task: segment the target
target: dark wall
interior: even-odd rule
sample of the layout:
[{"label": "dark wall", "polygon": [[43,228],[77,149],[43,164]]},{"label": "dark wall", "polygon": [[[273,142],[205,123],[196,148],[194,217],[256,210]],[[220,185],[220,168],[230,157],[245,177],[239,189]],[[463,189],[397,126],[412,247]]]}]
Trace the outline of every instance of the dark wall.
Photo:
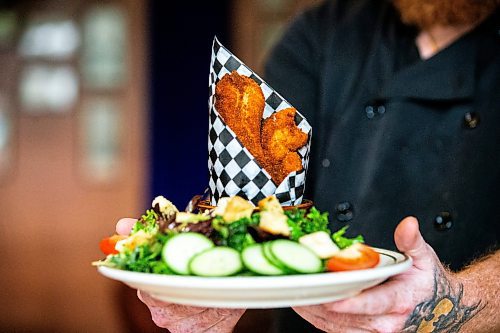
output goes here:
[{"label": "dark wall", "polygon": [[151,0],[149,5],[150,25],[150,112],[151,116],[150,131],[150,191],[151,197],[161,194],[173,201],[182,210],[193,195],[202,193],[208,185],[207,150],[208,116],[208,81],[212,41],[215,34],[225,44],[229,46],[228,30],[229,8],[230,1],[201,1],[194,4],[189,1],[171,1]]}]

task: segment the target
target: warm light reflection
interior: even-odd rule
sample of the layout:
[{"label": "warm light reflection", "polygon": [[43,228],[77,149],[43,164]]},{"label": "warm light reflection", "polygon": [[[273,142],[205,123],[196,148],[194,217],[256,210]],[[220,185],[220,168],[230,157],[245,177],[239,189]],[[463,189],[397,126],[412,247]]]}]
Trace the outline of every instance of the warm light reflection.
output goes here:
[{"label": "warm light reflection", "polygon": [[22,37],[19,47],[20,54],[26,57],[47,57],[55,59],[66,59],[72,56],[80,45],[80,35],[76,24],[71,20],[52,20],[47,18],[45,19],[35,19],[28,23],[27,28]]},{"label": "warm light reflection", "polygon": [[81,144],[83,148],[81,162],[85,178],[91,182],[106,182],[114,180],[119,173],[119,161],[121,149],[120,131],[121,123],[121,115],[117,103],[111,99],[101,98],[94,98],[86,100],[81,113],[81,123],[80,127],[82,140]]},{"label": "warm light reflection", "polygon": [[21,75],[20,86],[20,98],[23,110],[30,113],[49,112],[53,112],[57,113],[70,111],[77,99],[79,86],[77,74],[71,66],[56,66],[33,65],[26,66]]},{"label": "warm light reflection", "polygon": [[121,7],[110,5],[105,6],[96,6],[90,9],[84,18],[83,26],[82,71],[84,86],[91,88],[107,89],[110,88],[117,88],[123,85],[125,78],[126,65],[125,60],[126,50],[126,19],[124,11]]},{"label": "warm light reflection", "polygon": [[7,108],[7,103],[5,98],[0,92],[0,177],[4,174],[8,167],[10,163],[10,158],[11,152],[10,148],[11,134],[11,120]]},{"label": "warm light reflection", "polygon": [[263,32],[260,39],[260,48],[262,57],[259,61],[264,61],[268,53],[276,42],[280,39],[284,31],[285,27],[285,22],[268,22],[263,25]]}]

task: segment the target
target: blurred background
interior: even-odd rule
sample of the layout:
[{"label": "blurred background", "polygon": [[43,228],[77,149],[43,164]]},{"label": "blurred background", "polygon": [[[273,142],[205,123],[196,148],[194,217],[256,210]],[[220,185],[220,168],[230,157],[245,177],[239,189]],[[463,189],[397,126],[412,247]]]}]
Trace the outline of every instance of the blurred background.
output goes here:
[{"label": "blurred background", "polygon": [[234,0],[203,1],[195,4],[189,1],[93,0],[0,0],[0,300],[0,332],[156,332],[145,306],[136,299],[134,290],[100,276],[90,262],[102,257],[98,248],[99,239],[113,233],[116,221],[121,217],[138,217],[149,205],[154,196],[162,193],[182,209],[193,195],[202,193],[207,186],[208,75],[212,40],[215,36],[258,73],[262,74],[263,62],[269,49],[281,34],[288,21],[306,6],[313,4],[319,0]]}]

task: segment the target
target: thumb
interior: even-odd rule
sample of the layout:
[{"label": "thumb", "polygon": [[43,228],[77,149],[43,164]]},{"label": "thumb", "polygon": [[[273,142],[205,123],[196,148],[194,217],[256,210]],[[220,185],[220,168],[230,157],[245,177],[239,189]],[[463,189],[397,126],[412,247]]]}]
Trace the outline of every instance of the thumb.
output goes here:
[{"label": "thumb", "polygon": [[419,230],[419,225],[417,219],[411,216],[403,219],[397,226],[394,234],[394,238],[396,245],[399,250],[412,258],[414,262],[413,265],[419,268],[428,268],[434,264],[435,254],[431,247],[425,242]]},{"label": "thumb", "polygon": [[116,232],[117,234],[126,236],[129,235],[133,227],[137,221],[137,219],[129,218],[122,218],[117,222],[116,227]]}]

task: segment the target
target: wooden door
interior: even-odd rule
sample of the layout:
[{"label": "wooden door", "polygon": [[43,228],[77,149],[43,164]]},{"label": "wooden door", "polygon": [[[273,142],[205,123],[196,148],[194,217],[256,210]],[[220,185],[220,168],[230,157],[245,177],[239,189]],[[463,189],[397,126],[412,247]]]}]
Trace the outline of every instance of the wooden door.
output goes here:
[{"label": "wooden door", "polygon": [[[0,328],[1,332],[123,332],[122,319],[117,309],[117,293],[123,292],[120,284],[101,277],[90,263],[102,256],[98,248],[100,237],[113,233],[116,220],[124,216],[138,216],[146,206],[147,153],[146,144],[147,134],[145,2],[136,0],[110,1],[65,0],[61,1],[11,1],[9,6],[0,6],[0,116],[0,197]],[[105,51],[106,37],[113,46]]]}]

